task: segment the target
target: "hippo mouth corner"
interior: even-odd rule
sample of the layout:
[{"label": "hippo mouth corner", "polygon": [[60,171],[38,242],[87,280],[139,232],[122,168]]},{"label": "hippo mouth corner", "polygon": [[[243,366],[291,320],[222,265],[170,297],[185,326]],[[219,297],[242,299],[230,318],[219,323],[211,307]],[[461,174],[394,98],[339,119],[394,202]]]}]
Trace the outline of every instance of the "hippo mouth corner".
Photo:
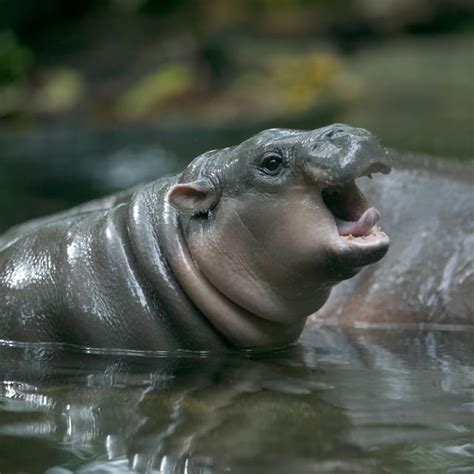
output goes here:
[{"label": "hippo mouth corner", "polygon": [[380,211],[374,207],[370,207],[364,195],[358,188],[353,180],[339,185],[332,185],[324,189],[322,193],[322,197],[326,206],[333,216],[342,245],[345,250],[354,253],[366,253],[369,258],[368,264],[379,259],[385,254],[388,249],[389,243],[389,238],[382,230],[378,224],[381,217]]}]

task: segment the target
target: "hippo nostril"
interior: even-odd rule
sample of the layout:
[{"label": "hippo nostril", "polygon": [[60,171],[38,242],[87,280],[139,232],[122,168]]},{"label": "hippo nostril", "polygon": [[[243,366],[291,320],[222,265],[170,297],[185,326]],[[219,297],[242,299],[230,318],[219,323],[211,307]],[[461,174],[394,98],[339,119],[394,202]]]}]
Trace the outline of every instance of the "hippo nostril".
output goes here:
[{"label": "hippo nostril", "polygon": [[333,127],[329,130],[326,132],[325,137],[330,139],[336,137],[334,136],[338,136],[340,133],[346,131],[342,128],[344,127],[334,126],[336,127]]},{"label": "hippo nostril", "polygon": [[354,128],[347,125],[339,123],[335,123],[337,124],[333,124],[332,129],[336,132],[351,132],[353,129]]},{"label": "hippo nostril", "polygon": [[324,133],[323,137],[326,138],[331,139],[336,137],[340,135],[340,134],[347,133],[348,131],[348,127],[344,125],[340,124],[335,124],[328,128],[328,130]]}]

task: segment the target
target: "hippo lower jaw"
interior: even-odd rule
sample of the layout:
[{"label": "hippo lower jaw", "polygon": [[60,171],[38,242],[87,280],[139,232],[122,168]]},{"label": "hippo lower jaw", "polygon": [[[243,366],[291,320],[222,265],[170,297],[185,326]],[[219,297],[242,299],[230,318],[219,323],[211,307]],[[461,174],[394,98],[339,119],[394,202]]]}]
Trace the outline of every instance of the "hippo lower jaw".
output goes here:
[{"label": "hippo lower jaw", "polygon": [[389,238],[377,224],[381,217],[380,211],[373,207],[369,207],[367,200],[358,188],[353,180],[340,185],[326,187],[322,193],[323,201],[333,217],[335,230],[339,236],[338,242],[339,247],[335,255],[341,264],[351,269],[353,274],[353,270],[378,261],[385,255],[388,250],[390,242]]}]

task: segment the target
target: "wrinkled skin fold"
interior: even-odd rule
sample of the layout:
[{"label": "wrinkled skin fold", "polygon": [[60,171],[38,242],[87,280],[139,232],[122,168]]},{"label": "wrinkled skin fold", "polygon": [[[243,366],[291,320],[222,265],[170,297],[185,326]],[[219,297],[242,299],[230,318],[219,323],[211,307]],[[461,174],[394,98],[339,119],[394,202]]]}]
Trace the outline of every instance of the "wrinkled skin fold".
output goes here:
[{"label": "wrinkled skin fold", "polygon": [[378,141],[366,130],[335,124],[324,128],[308,131],[277,129],[266,130],[236,146],[208,152],[195,158],[181,175],[162,179],[120,194],[89,203],[64,213],[30,222],[12,229],[0,238],[0,339],[24,341],[55,341],[92,347],[144,350],[214,350],[229,347],[267,349],[288,345],[297,340],[308,317],[325,303],[333,285],[358,273],[361,268],[381,259],[388,250],[389,238],[378,226],[380,212],[369,204],[354,182],[357,177],[390,172],[390,159]]}]

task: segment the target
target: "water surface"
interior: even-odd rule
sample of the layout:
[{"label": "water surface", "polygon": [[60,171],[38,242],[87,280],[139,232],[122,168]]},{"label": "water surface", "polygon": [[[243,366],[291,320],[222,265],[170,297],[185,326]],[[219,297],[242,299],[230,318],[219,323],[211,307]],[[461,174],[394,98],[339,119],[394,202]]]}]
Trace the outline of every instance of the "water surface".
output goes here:
[{"label": "water surface", "polygon": [[314,328],[305,332],[299,345],[276,353],[258,354],[178,354],[84,353],[78,349],[47,345],[0,345],[0,472],[96,473],[113,472],[190,473],[431,472],[465,473],[474,471],[474,332],[399,330],[351,330]]}]

